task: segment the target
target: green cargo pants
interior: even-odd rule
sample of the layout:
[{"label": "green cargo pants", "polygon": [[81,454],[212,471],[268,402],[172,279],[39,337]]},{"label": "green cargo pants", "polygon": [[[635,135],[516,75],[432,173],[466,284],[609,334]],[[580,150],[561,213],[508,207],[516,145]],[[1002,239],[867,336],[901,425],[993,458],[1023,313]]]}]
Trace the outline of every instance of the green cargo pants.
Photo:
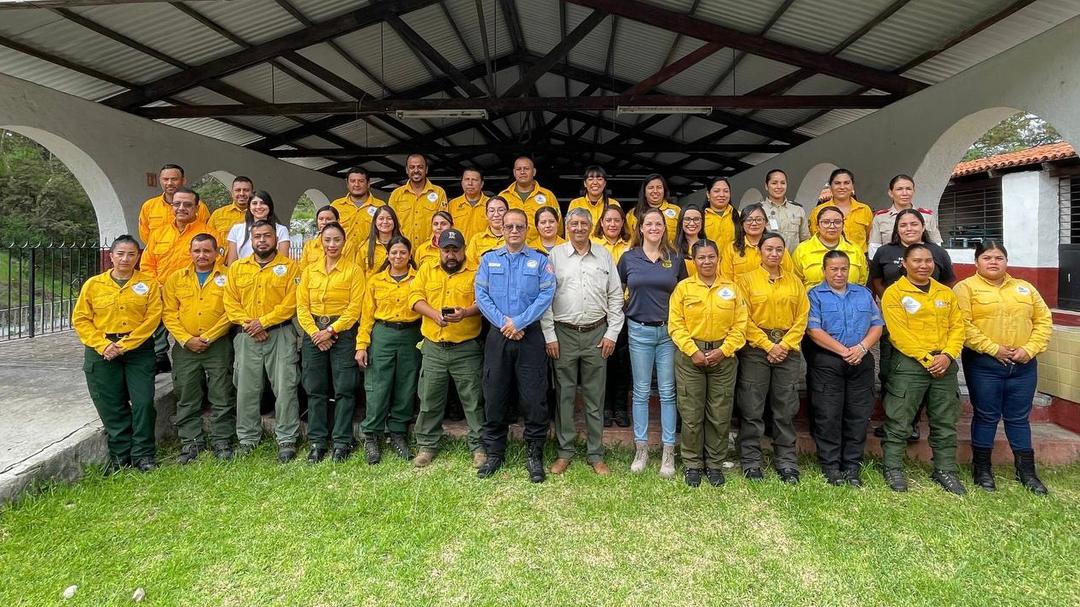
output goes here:
[{"label": "green cargo pants", "polygon": [[[303,336],[302,357],[302,384],[308,396],[308,440],[312,447],[325,447],[328,440],[332,440],[333,448],[351,449],[354,443],[353,420],[359,369],[355,359],[356,327],[338,334],[338,339],[328,351],[320,351],[307,336]],[[331,427],[329,415],[329,400],[332,395],[334,399],[334,413]]]},{"label": "green cargo pants", "polygon": [[230,446],[236,431],[236,392],[232,381],[233,367],[233,343],[227,336],[214,341],[203,353],[195,353],[176,343],[172,349],[174,391],[177,399],[175,423],[179,437],[184,445],[194,443],[205,445],[202,413],[207,396],[211,406],[210,427],[210,442],[212,446]]},{"label": "green cargo pants", "polygon": [[437,344],[425,339],[422,346],[422,362],[419,377],[420,410],[413,430],[419,448],[436,451],[443,433],[442,424],[445,412],[449,381],[452,377],[457,390],[469,429],[467,443],[471,452],[483,451],[481,432],[484,420],[482,393],[482,349],[478,338],[455,344]]},{"label": "green cargo pants", "polygon": [[956,426],[960,414],[957,372],[959,367],[954,361],[942,377],[935,378],[918,362],[894,349],[891,356],[885,389],[884,406],[886,417],[884,428],[886,436],[882,443],[883,464],[886,469],[901,467],[913,420],[925,398],[930,430],[928,441],[932,449],[932,460],[935,469],[950,472],[957,472],[956,453]]},{"label": "green cargo pants", "polygon": [[607,362],[601,355],[599,344],[608,328],[606,322],[588,332],[579,332],[556,323],[555,331],[559,346],[559,358],[553,361],[557,404],[553,415],[558,457],[568,459],[574,455],[577,432],[574,416],[576,405],[577,385],[581,386],[584,414],[586,425],[587,462],[594,463],[602,461],[604,456],[603,437],[603,415],[607,370]]},{"label": "green cargo pants", "polygon": [[798,390],[801,373],[801,357],[799,352],[791,351],[783,362],[776,364],[768,362],[765,351],[747,345],[738,352],[739,368],[737,387],[737,401],[742,420],[736,442],[740,453],[741,465],[744,470],[762,467],[761,439],[764,433],[764,416],[766,405],[772,411],[772,427],[773,466],[777,469],[797,469],[795,417],[800,404]]},{"label": "green cargo pants", "polygon": [[141,346],[125,353],[112,361],[107,361],[92,348],[85,348],[83,369],[89,393],[105,429],[110,457],[115,464],[127,464],[134,460],[155,456],[155,435],[156,413],[154,402],[155,382],[155,365],[154,342],[148,338]]},{"label": "green cargo pants", "polygon": [[256,445],[262,436],[260,408],[264,386],[263,377],[264,370],[269,379],[275,398],[276,440],[278,444],[296,444],[299,438],[298,371],[298,334],[290,322],[269,330],[267,341],[259,342],[240,330],[234,338],[235,356],[236,360],[234,380],[237,390],[237,437],[241,445]]},{"label": "green cargo pants", "polygon": [[365,435],[389,433],[404,434],[412,416],[416,397],[421,354],[417,348],[420,338],[419,324],[403,328],[396,328],[376,322],[373,327],[371,344],[369,348],[369,362],[364,374],[367,410],[361,428]]},{"label": "green cargo pants", "polygon": [[733,409],[736,377],[739,364],[737,357],[724,358],[715,366],[702,368],[694,365],[691,358],[680,352],[676,352],[675,369],[677,389],[677,405],[682,421],[680,440],[680,453],[686,469],[721,469],[728,445],[728,435]]}]

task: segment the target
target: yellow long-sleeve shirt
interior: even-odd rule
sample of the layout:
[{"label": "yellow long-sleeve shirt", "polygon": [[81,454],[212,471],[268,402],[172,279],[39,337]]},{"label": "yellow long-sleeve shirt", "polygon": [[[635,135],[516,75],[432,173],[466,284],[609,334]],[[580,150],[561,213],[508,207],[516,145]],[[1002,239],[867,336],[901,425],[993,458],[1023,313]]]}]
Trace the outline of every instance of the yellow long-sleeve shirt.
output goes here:
[{"label": "yellow long-sleeve shirt", "polygon": [[366,238],[358,242],[358,247],[356,253],[356,260],[363,269],[367,277],[369,278],[380,270],[387,259],[387,247],[381,243],[376,242],[372,251],[372,262],[368,264],[368,254],[369,242]]},{"label": "yellow long-sleeve shirt", "polygon": [[239,259],[229,266],[225,294],[225,307],[230,322],[240,325],[251,319],[258,319],[262,327],[271,327],[290,320],[296,312],[296,289],[299,279],[299,264],[279,252],[271,262],[261,268],[254,255]]},{"label": "yellow long-sleeve shirt", "polygon": [[[440,265],[432,264],[422,267],[417,273],[411,285],[408,301],[410,309],[422,300],[436,310],[453,307],[467,308],[475,304],[475,293],[474,289],[476,266],[466,261],[464,268],[453,274],[448,274]],[[482,323],[482,316],[478,314],[466,318],[456,323],[448,323],[446,327],[442,327],[426,316],[422,317],[421,332],[424,337],[433,342],[460,343],[479,336]]]},{"label": "yellow long-sleeve shirt", "polygon": [[[323,262],[325,258],[321,237],[317,234],[305,243],[299,261],[301,271],[310,265]],[[351,240],[347,240],[341,252],[341,258],[355,263],[360,264],[360,262],[357,258],[355,243]]]},{"label": "yellow long-sleeve shirt", "polygon": [[[678,228],[678,217],[681,210],[679,206],[664,200],[658,208],[662,211],[664,218],[668,237],[670,242],[674,244]],[[637,219],[635,210],[633,208],[626,216],[627,227],[632,237],[636,230],[637,226]]]},{"label": "yellow long-sleeve shirt", "polygon": [[787,330],[779,343],[791,351],[798,351],[808,322],[809,302],[805,288],[795,275],[782,269],[779,278],[772,280],[766,270],[761,266],[743,275],[736,281],[748,303],[748,319],[746,337],[748,345],[767,351],[771,349],[774,343],[766,333],[766,330]]},{"label": "yellow long-sleeve shirt", "polygon": [[475,204],[471,204],[464,194],[448,201],[447,207],[453,219],[455,228],[462,232],[468,242],[474,235],[479,234],[487,230],[486,204],[489,198],[486,194],[481,193],[479,200]]},{"label": "yellow long-sleeve shirt", "polygon": [[419,244],[414,244],[413,255],[414,264],[419,268],[427,264],[432,263],[438,264],[440,259],[440,249],[433,243],[431,237]]},{"label": "yellow long-sleeve shirt", "polygon": [[[792,257],[795,273],[802,281],[807,291],[824,280],[824,276],[822,263],[825,255],[830,249],[823,244],[816,235],[798,245]],[[869,270],[864,251],[842,237],[835,249],[845,252],[849,258],[849,282],[854,284],[865,285],[869,275]]]},{"label": "yellow long-sleeve shirt", "polygon": [[171,224],[160,229],[152,234],[152,239],[141,257],[140,270],[154,277],[160,284],[164,284],[168,277],[173,273],[191,264],[191,239],[198,234],[206,233],[214,235],[213,229],[205,223],[197,221],[187,225],[181,231]]},{"label": "yellow long-sleeve shirt", "polygon": [[477,266],[482,255],[488,251],[496,249],[505,245],[505,238],[501,235],[494,235],[489,229],[469,239],[466,246],[466,258],[473,266]]},{"label": "yellow long-sleeve shirt", "polygon": [[673,341],[680,351],[692,357],[699,349],[694,340],[714,342],[722,342],[719,348],[725,357],[730,357],[746,343],[745,332],[748,316],[747,305],[736,284],[718,277],[711,286],[706,284],[698,276],[682,280],[677,286],[670,297],[668,331]]},{"label": "yellow long-sleeve shirt", "polygon": [[706,236],[718,244],[719,251],[724,251],[728,245],[734,242],[735,236],[735,224],[732,218],[734,211],[734,206],[729,204],[722,213],[718,212],[710,206],[704,210],[704,226]]},{"label": "yellow long-sleeve shirt", "polygon": [[312,264],[305,268],[302,273],[296,296],[297,304],[297,319],[302,329],[311,337],[319,330],[313,316],[335,316],[340,317],[329,326],[338,333],[351,329],[359,320],[366,283],[366,278],[362,268],[349,260],[342,258],[328,274],[324,261]]},{"label": "yellow long-sleeve shirt", "polygon": [[535,224],[535,213],[542,207],[550,207],[554,209],[558,219],[557,234],[562,235],[564,231],[563,219],[557,198],[551,191],[534,182],[533,190],[523,197],[517,192],[516,183],[513,182],[499,194],[509,202],[509,207],[523,210],[526,214],[528,219],[528,226],[527,241],[539,237]]},{"label": "yellow long-sleeve shirt", "polygon": [[576,208],[583,208],[589,211],[592,218],[592,224],[594,227],[600,223],[604,211],[607,205],[612,205],[621,206],[618,200],[609,197],[605,205],[603,197],[595,202],[590,201],[587,196],[584,196],[573,199],[569,204],[567,212]]},{"label": "yellow long-sleeve shirt", "polygon": [[614,263],[617,264],[622,255],[630,248],[630,243],[621,239],[614,242],[609,241],[606,237],[594,237],[591,238],[592,242],[603,246],[611,256]]},{"label": "yellow long-sleeve shirt", "polygon": [[370,346],[372,329],[376,320],[391,322],[409,322],[419,320],[420,314],[412,310],[409,300],[412,283],[416,276],[416,269],[409,268],[407,276],[398,282],[391,277],[388,268],[370,277],[367,282],[363,298],[363,303],[356,343],[356,350],[365,350]]},{"label": "yellow long-sleeve shirt", "polygon": [[1000,287],[993,285],[977,273],[952,287],[965,322],[965,346],[978,352],[995,355],[999,346],[1023,348],[1031,357],[1047,350],[1052,330],[1052,314],[1042,297],[1029,282],[1006,275]]},{"label": "yellow long-sleeve shirt", "polygon": [[447,208],[447,200],[445,192],[442,188],[427,181],[419,195],[413,192],[408,183],[399,187],[393,191],[387,203],[395,210],[399,220],[402,232],[413,244],[418,243],[430,236],[432,215],[436,212]]},{"label": "yellow long-sleeve shirt", "polygon": [[[139,216],[139,233],[140,239],[144,245],[153,240],[153,233],[162,228],[172,225],[175,219],[175,215],[171,205],[165,201],[164,193],[146,200],[141,206]],[[195,218],[195,222],[207,223],[211,216],[204,202],[199,202]]]},{"label": "yellow long-sleeve shirt", "polygon": [[204,283],[200,285],[194,264],[172,273],[166,281],[163,290],[163,306],[162,321],[179,345],[183,345],[193,337],[202,337],[209,342],[213,342],[227,334],[231,326],[224,305],[224,294],[227,281],[227,270],[219,261]]},{"label": "yellow long-sleeve shirt", "polygon": [[[549,253],[549,249],[543,245],[539,233],[535,239],[527,241],[528,246],[540,252],[545,254]],[[557,236],[552,246],[553,247],[567,242],[567,240],[561,236]]]},{"label": "yellow long-sleeve shirt", "polygon": [[885,290],[881,300],[882,313],[892,345],[903,354],[916,360],[925,367],[929,368],[935,352],[946,354],[955,360],[959,357],[965,338],[965,323],[955,295],[949,288],[931,279],[929,291],[925,293],[904,276]]},{"label": "yellow long-sleeve shirt", "polygon": [[[726,248],[721,250],[718,272],[725,280],[735,281],[744,274],[759,267],[762,261],[759,248],[748,243],[742,256],[736,249],[734,243],[730,243]],[[794,272],[794,263],[790,253],[785,249],[781,262],[781,269],[786,272]]]},{"label": "yellow long-sleeve shirt", "polygon": [[373,218],[378,208],[387,203],[370,193],[367,199],[362,205],[358,206],[350,199],[348,194],[331,202],[331,206],[337,210],[339,215],[338,221],[344,229],[348,241],[359,241],[368,237]]},{"label": "yellow long-sleeve shirt", "polygon": [[159,284],[148,274],[136,271],[123,287],[116,284],[109,270],[90,278],[83,284],[72,313],[72,324],[82,343],[101,354],[111,342],[106,338],[106,334],[128,334],[116,342],[125,351],[130,351],[141,346],[161,323],[162,304]]},{"label": "yellow long-sleeve shirt", "polygon": [[227,251],[227,237],[229,232],[233,225],[244,222],[246,209],[242,209],[236,205],[234,200],[227,205],[217,209],[212,212],[207,223],[216,239],[219,252],[223,252]]},{"label": "yellow long-sleeve shirt", "polygon": [[[868,249],[874,214],[869,206],[853,198],[851,198],[851,211],[845,214],[843,232],[848,241],[857,246],[865,256]],[[823,207],[837,206],[830,201],[816,206],[811,210],[808,220],[811,235],[817,235],[817,217]]]}]

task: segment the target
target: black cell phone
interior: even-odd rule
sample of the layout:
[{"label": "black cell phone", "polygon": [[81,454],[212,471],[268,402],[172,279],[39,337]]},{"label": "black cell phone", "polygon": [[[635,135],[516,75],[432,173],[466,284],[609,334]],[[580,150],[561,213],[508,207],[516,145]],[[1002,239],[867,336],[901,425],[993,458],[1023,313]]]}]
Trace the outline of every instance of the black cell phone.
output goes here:
[{"label": "black cell phone", "polygon": [[450,315],[455,313],[456,308],[450,307],[443,307],[441,310],[442,315],[447,316],[445,315]]}]

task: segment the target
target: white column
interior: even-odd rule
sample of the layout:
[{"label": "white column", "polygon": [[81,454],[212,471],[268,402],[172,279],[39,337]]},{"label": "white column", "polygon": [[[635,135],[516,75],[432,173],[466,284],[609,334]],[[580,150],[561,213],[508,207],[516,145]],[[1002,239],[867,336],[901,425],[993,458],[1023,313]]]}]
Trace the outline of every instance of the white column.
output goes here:
[{"label": "white column", "polygon": [[1013,266],[1035,268],[1058,268],[1059,216],[1057,178],[1051,178],[1047,170],[1038,170],[1006,174],[1001,181],[1003,213],[1003,241],[1009,252],[1009,263]]}]

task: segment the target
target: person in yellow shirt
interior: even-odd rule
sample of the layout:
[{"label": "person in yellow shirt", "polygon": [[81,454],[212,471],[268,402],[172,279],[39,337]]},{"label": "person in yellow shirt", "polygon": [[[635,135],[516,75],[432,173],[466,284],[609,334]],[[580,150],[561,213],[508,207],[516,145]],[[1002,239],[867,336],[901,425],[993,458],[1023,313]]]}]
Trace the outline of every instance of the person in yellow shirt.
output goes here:
[{"label": "person in yellow shirt", "polygon": [[[616,425],[620,427],[630,427],[630,420],[628,402],[631,376],[627,327],[625,323],[619,334],[614,352],[607,358],[607,382],[605,394],[604,427]],[[621,206],[617,204],[609,204],[604,210],[599,223],[594,229],[592,240],[607,249],[617,267],[620,258],[630,247],[630,234],[626,226],[625,215]]]},{"label": "person in yellow shirt", "polygon": [[663,214],[669,242],[674,242],[677,234],[678,226],[679,207],[668,200],[670,191],[664,177],[658,174],[651,174],[644,179],[637,203],[633,209],[627,214],[626,219],[630,233],[634,234],[637,228],[638,219],[648,208],[657,208]]},{"label": "person in yellow shirt", "polygon": [[[330,222],[321,229],[319,236],[324,254],[322,258],[304,268],[297,291],[297,320],[306,337],[302,346],[302,384],[308,396],[308,438],[310,447],[307,462],[314,464],[326,458],[328,440],[332,445],[332,461],[339,463],[347,459],[354,445],[353,420],[358,371],[354,358],[356,347],[356,327],[360,314],[365,285],[363,269],[345,254],[347,241],[345,229],[337,222]],[[329,402],[334,397],[334,419],[329,421]]]},{"label": "person in yellow shirt", "polygon": [[696,241],[690,251],[696,267],[695,274],[680,282],[672,294],[669,306],[668,331],[678,351],[674,362],[678,387],[678,407],[682,420],[680,452],[684,463],[684,480],[691,487],[700,485],[703,472],[712,486],[719,486],[725,482],[722,467],[727,445],[738,365],[736,353],[745,343],[745,330],[748,316],[747,303],[735,284],[717,275],[717,244],[707,239]]},{"label": "person in yellow shirt", "polygon": [[696,275],[696,264],[691,253],[694,244],[700,240],[708,240],[704,225],[704,214],[698,206],[690,204],[681,209],[678,222],[679,227],[675,242],[675,247],[682,257],[687,270],[688,276],[692,277]]},{"label": "person in yellow shirt", "polygon": [[807,291],[820,283],[824,280],[822,263],[825,253],[831,250],[840,250],[847,254],[850,262],[849,275],[849,283],[862,285],[866,284],[869,273],[865,252],[847,240],[843,235],[844,215],[837,207],[822,207],[814,217],[816,232],[811,238],[799,244],[792,256],[795,273],[802,281]]},{"label": "person in yellow shirt", "polygon": [[602,214],[609,205],[621,206],[618,200],[609,197],[607,193],[607,185],[608,175],[602,167],[597,165],[591,165],[584,171],[583,196],[573,199],[568,206],[567,212],[575,208],[584,208],[589,211],[593,221],[592,225],[596,228],[600,228]]},{"label": "person in yellow shirt", "polygon": [[278,251],[275,224],[259,219],[251,227],[252,255],[238,259],[229,266],[224,299],[226,312],[230,322],[239,327],[234,340],[236,364],[234,379],[237,390],[237,433],[240,455],[250,454],[256,447],[262,435],[260,408],[265,376],[269,378],[275,399],[276,438],[279,462],[286,463],[295,458],[300,425],[297,395],[299,337],[291,322],[296,312],[296,287],[299,281],[299,264]]},{"label": "person in yellow shirt", "polygon": [[486,203],[489,197],[483,191],[484,180],[480,170],[473,168],[468,168],[463,171],[461,182],[463,194],[448,202],[448,209],[453,219],[454,226],[462,232],[466,239],[470,240],[476,235],[487,230]]},{"label": "person in yellow shirt", "polygon": [[422,359],[418,391],[420,402],[420,409],[414,428],[419,453],[412,462],[415,467],[426,467],[435,459],[443,432],[443,422],[451,378],[457,391],[469,429],[467,443],[473,455],[473,467],[478,468],[487,461],[481,435],[484,418],[482,402],[482,349],[478,338],[482,327],[482,320],[475,298],[474,287],[476,268],[465,259],[466,238],[459,230],[450,229],[443,232],[439,237],[440,262],[421,267],[412,283],[408,300],[413,310],[422,316],[421,332],[423,339],[421,346]]},{"label": "person in yellow shirt", "polygon": [[156,468],[154,387],[155,365],[153,345],[150,337],[160,323],[162,307],[159,285],[152,277],[135,269],[139,256],[138,242],[131,235],[121,235],[114,240],[109,251],[112,269],[87,279],[81,289],[72,313],[72,325],[79,339],[85,347],[83,368],[89,393],[106,432],[109,458],[105,468],[106,475],[116,472],[123,467],[133,465],[143,472]]},{"label": "person in yellow shirt", "polygon": [[729,181],[723,177],[717,177],[710,181],[707,190],[708,203],[704,211],[704,231],[708,238],[712,239],[720,248],[721,254],[734,240],[740,217],[740,213],[731,202],[731,189]]},{"label": "person in yellow shirt", "polygon": [[356,254],[357,259],[369,278],[381,268],[385,262],[390,241],[395,237],[402,236],[398,219],[394,209],[387,204],[378,208],[372,222],[369,232],[361,242]]},{"label": "person in yellow shirt", "polygon": [[[139,216],[139,237],[142,243],[148,243],[152,238],[152,234],[160,228],[171,224],[173,219],[172,196],[178,188],[185,187],[185,175],[182,167],[175,164],[166,164],[159,170],[158,181],[163,193],[146,200],[141,206]],[[204,223],[208,222],[210,215],[205,204],[200,203],[196,214],[196,219]]]},{"label": "person in yellow shirt", "polygon": [[454,220],[450,213],[446,211],[438,211],[431,217],[431,236],[418,244],[413,246],[413,257],[416,267],[419,268],[428,263],[438,263],[440,256],[440,250],[438,246],[438,240],[440,235],[446,230],[454,227]]},{"label": "person in yellow shirt", "polygon": [[[331,205],[326,205],[317,210],[316,217],[316,234],[305,242],[300,256],[299,263],[301,271],[313,264],[324,262],[325,256],[321,235],[322,230],[331,223],[336,223],[344,229],[339,220],[339,211]],[[356,248],[352,240],[346,240],[342,246],[339,257],[359,265],[359,260],[356,254]]]},{"label": "person in yellow shirt", "polygon": [[202,233],[192,238],[189,245],[189,265],[172,273],[165,282],[162,321],[175,340],[172,350],[174,391],[176,395],[175,425],[182,444],[182,451],[176,462],[183,464],[193,462],[206,447],[202,415],[204,401],[208,399],[211,407],[210,424],[210,443],[214,456],[220,460],[231,460],[236,419],[236,399],[233,381],[233,346],[227,336],[231,326],[224,308],[224,292],[227,282],[226,269],[222,263],[216,239],[212,234]]},{"label": "person in yellow shirt", "polygon": [[541,207],[536,210],[533,221],[537,231],[537,237],[526,244],[532,248],[547,255],[554,246],[567,242],[558,232],[560,219],[556,210],[550,207]]},{"label": "person in yellow shirt", "polygon": [[[549,190],[541,186],[535,179],[537,173],[534,162],[529,156],[520,156],[515,159],[513,166],[514,182],[507,186],[500,194],[507,202],[510,208],[515,208],[523,210],[528,218],[534,218],[541,207],[548,207],[553,208],[558,220],[556,234],[561,236],[563,232],[563,225],[560,206],[556,196]],[[528,227],[526,243],[535,242],[538,237],[538,231],[534,221]]]},{"label": "person in yellow shirt", "polygon": [[388,204],[395,210],[401,226],[401,233],[413,243],[419,243],[427,236],[430,218],[437,211],[447,209],[447,200],[445,192],[442,188],[433,184],[427,179],[428,165],[426,157],[421,154],[410,154],[406,161],[407,183],[394,190],[390,196]]},{"label": "person in yellow shirt", "polygon": [[965,340],[961,360],[974,412],[971,427],[974,483],[991,492],[996,489],[991,466],[992,451],[999,421],[1004,420],[1005,433],[1014,456],[1016,478],[1026,489],[1043,496],[1049,492],[1036,473],[1029,418],[1038,378],[1036,356],[1047,350],[1052,331],[1052,313],[1032,283],[1009,276],[1007,251],[1000,242],[982,241],[975,249],[976,274],[961,281],[953,287],[965,325]]},{"label": "person in yellow shirt", "polygon": [[767,405],[772,413],[773,464],[783,482],[794,485],[800,481],[795,449],[796,439],[794,419],[799,407],[798,388],[801,362],[800,347],[807,326],[809,307],[806,291],[798,277],[784,270],[781,264],[786,248],[782,235],[767,232],[761,238],[759,245],[762,262],[758,268],[739,277],[737,284],[748,303],[747,344],[739,353],[739,371],[737,400],[742,420],[736,443],[739,451],[744,476],[751,481],[762,480],[761,438],[764,433],[764,414]]},{"label": "person in yellow shirt", "polygon": [[926,400],[934,471],[931,478],[947,492],[960,495],[966,492],[957,475],[956,450],[956,426],[960,412],[958,395],[957,364],[965,338],[965,323],[954,293],[947,287],[932,279],[934,264],[932,252],[925,244],[917,243],[908,247],[903,258],[905,276],[886,289],[881,301],[882,312],[894,350],[889,362],[890,367],[884,388],[885,438],[882,443],[884,474],[887,485],[894,491],[906,491],[907,485],[901,466],[912,422],[921,404]]},{"label": "person in yellow shirt", "polygon": [[162,286],[173,272],[191,265],[190,244],[193,237],[203,233],[215,234],[214,229],[196,218],[196,210],[200,202],[199,194],[187,188],[178,188],[173,196],[172,206],[174,210],[173,221],[155,231],[143,254],[140,266],[142,271],[153,276]]},{"label": "person in yellow shirt", "polygon": [[331,202],[331,206],[337,210],[340,223],[346,231],[348,242],[358,242],[368,235],[371,223],[377,209],[386,203],[371,192],[368,172],[360,167],[351,167],[346,174],[346,181],[347,191],[345,195]]},{"label": "person in yellow shirt", "polygon": [[466,250],[466,259],[473,267],[477,267],[481,256],[488,251],[499,248],[505,244],[505,239],[503,231],[503,217],[509,209],[509,204],[501,195],[490,197],[486,203],[486,215],[488,226],[486,230],[469,238]]},{"label": "person in yellow shirt", "polygon": [[[761,258],[758,246],[763,235],[766,231],[767,221],[763,203],[754,203],[744,208],[740,215],[734,241],[723,248],[720,256],[719,269],[720,275],[727,280],[734,281],[747,272],[757,269],[761,264]],[[788,272],[794,272],[794,264],[790,254],[786,250],[781,261],[781,268]]]},{"label": "person in yellow shirt", "polygon": [[398,456],[406,460],[412,459],[406,435],[407,426],[413,414],[421,356],[417,346],[420,341],[420,316],[409,304],[411,284],[417,273],[411,259],[410,243],[405,237],[394,237],[389,244],[387,261],[382,269],[367,280],[356,344],[355,359],[364,372],[367,411],[361,426],[365,437],[365,456],[369,466],[381,462],[381,445],[385,434],[389,434],[391,447]]},{"label": "person in yellow shirt", "polygon": [[869,248],[871,229],[874,213],[870,207],[854,198],[854,191],[855,183],[853,173],[846,169],[839,168],[832,172],[829,179],[829,187],[831,199],[819,205],[812,209],[808,218],[811,234],[816,234],[820,226],[816,218],[824,208],[835,207],[841,210],[844,219],[843,235],[850,242],[858,247],[865,257]]},{"label": "person in yellow shirt", "polygon": [[222,248],[220,252],[223,256],[226,251],[228,233],[233,225],[244,222],[245,214],[254,191],[252,180],[245,176],[236,176],[231,185],[231,203],[213,211],[207,223],[213,231],[216,241]]}]

